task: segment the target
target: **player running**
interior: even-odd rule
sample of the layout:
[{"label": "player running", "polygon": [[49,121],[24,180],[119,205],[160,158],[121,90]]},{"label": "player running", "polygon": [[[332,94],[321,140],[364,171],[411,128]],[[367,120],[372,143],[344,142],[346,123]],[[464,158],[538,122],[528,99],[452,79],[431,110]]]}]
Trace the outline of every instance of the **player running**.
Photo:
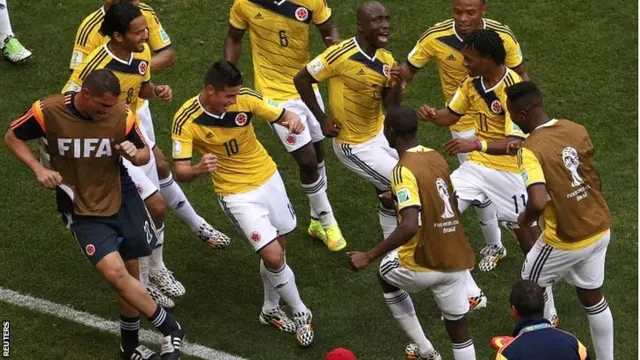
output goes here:
[{"label": "player running", "polygon": [[[191,182],[201,175],[210,174],[220,204],[223,210],[239,231],[243,233],[260,258],[260,270],[264,287],[264,302],[259,318],[261,323],[271,325],[284,332],[295,332],[298,343],[302,346],[309,346],[313,340],[312,313],[301,300],[295,281],[295,276],[284,259],[285,237],[296,228],[296,217],[276,165],[256,137],[252,123],[255,117],[283,126],[293,133],[300,134],[304,126],[297,115],[292,111],[273,106],[256,91],[242,87],[243,79],[238,69],[229,61],[219,61],[210,68],[205,77],[205,88],[196,96],[187,101],[175,115],[172,128],[173,156],[178,181]],[[293,311],[293,321],[280,309],[279,303],[281,298]],[[200,162],[195,165],[191,163],[194,147],[201,155]]]},{"label": "player running", "polygon": [[[150,99],[156,97],[169,102],[172,97],[171,87],[164,85],[155,85],[151,80],[151,54],[147,44],[148,38],[147,22],[139,9],[127,2],[113,4],[107,10],[101,24],[100,33],[104,36],[109,36],[109,40],[91,52],[74,70],[63,91],[77,91],[81,83],[91,71],[104,68],[112,70],[118,78],[123,90],[119,98],[134,110],[139,108],[141,99]],[[164,238],[164,227],[165,205],[164,198],[158,191],[158,179],[153,152],[150,162],[144,166],[139,168],[125,161],[123,161],[147,207],[156,226],[158,242],[150,258],[141,260],[141,280],[155,300],[165,307],[171,308],[176,305],[170,297],[182,296],[185,292],[184,287],[165,266],[162,257]],[[140,122],[147,144],[154,146],[144,130],[144,123]],[[149,278],[155,279],[152,283]]]},{"label": "player running", "polygon": [[[611,216],[601,189],[601,179],[593,164],[594,148],[588,133],[583,126],[568,120],[550,119],[542,106],[542,96],[536,85],[530,82],[523,82],[507,88],[507,106],[514,122],[529,136],[521,145],[518,160],[528,194],[525,211],[517,218],[520,227],[530,226],[542,215],[544,228],[541,236],[527,255],[522,272],[523,279],[532,280],[542,286],[549,286],[561,278],[576,286],[578,297],[585,309],[590,327],[593,344],[597,359],[609,360],[614,359],[614,331],[611,311],[601,289],[604,280],[606,252],[610,241]],[[547,319],[556,312],[550,313],[550,306],[545,306],[545,315]]]},{"label": "player running", "polygon": [[[519,75],[505,65],[506,53],[501,36],[494,29],[475,30],[465,38],[462,51],[469,75],[460,86],[446,108],[438,110],[427,106],[422,107],[418,115],[424,120],[428,120],[440,126],[451,126],[466,116],[474,119],[476,128],[476,140],[460,138],[450,140],[445,145],[446,150],[452,154],[470,153],[468,160],[464,162],[453,172],[452,177],[461,214],[471,205],[482,206],[490,202],[496,206],[498,219],[512,224],[516,224],[518,214],[523,211],[526,200],[526,190],[519,174],[515,157],[506,155],[506,143],[511,140],[523,141],[525,134],[512,122],[506,109],[506,87],[522,81]],[[488,271],[494,268],[499,260],[506,256],[507,249],[503,246],[499,248],[491,247],[479,264],[480,271]],[[535,228],[528,227],[513,230],[522,244],[533,243],[537,234]]]},{"label": "player running", "polygon": [[[463,44],[463,38],[473,31],[481,29],[491,29],[496,31],[502,40],[506,51],[505,65],[512,69],[524,79],[529,79],[524,67],[522,52],[516,37],[508,27],[493,20],[484,18],[487,11],[487,5],[486,0],[453,0],[452,5],[452,19],[437,23],[424,32],[404,63],[399,66],[404,78],[408,83],[413,79],[414,75],[432,59],[436,62],[439,72],[441,85],[446,105],[451,99],[459,86],[467,75],[462,52]],[[478,205],[475,209],[480,221],[480,225],[486,245],[479,253],[484,256],[488,256],[492,261],[486,260],[485,263],[497,264],[506,254],[501,239],[501,233],[497,217],[496,207],[490,202]],[[453,125],[449,127],[453,138],[475,139],[475,119],[469,115],[464,115]],[[464,162],[470,153],[457,153],[460,164]],[[487,271],[494,268],[488,266]]]},{"label": "player running", "polygon": [[[391,68],[396,64],[392,54],[384,49],[389,44],[390,16],[386,8],[377,1],[363,3],[358,9],[357,14],[358,31],[356,36],[331,47],[309,63],[294,78],[295,85],[302,99],[320,124],[325,135],[333,137],[333,149],[339,160],[349,169],[375,186],[379,193],[390,190],[392,170],[398,162],[398,153],[390,147],[382,132],[384,116],[382,112],[382,105],[387,109],[400,103],[401,81],[393,85]],[[379,218],[385,239],[397,225],[396,214],[392,203],[381,200]],[[332,111],[332,117],[326,114],[317,99],[313,84],[325,81],[329,81],[329,98]]]},{"label": "player running", "polygon": [[465,316],[470,309],[465,290],[466,275],[474,264],[474,254],[465,237],[456,203],[447,162],[438,152],[420,145],[416,142],[417,116],[412,108],[400,106],[388,110],[384,124],[384,134],[392,148],[398,151],[400,159],[392,174],[392,196],[397,205],[399,225],[387,239],[368,252],[349,252],[352,266],[360,271],[373,260],[387,253],[380,265],[380,277],[385,299],[394,317],[413,342],[404,350],[409,359],[441,360],[441,356],[426,337],[417,317],[409,293],[415,293],[430,288],[442,313],[446,329],[452,342],[454,360],[475,360],[475,349],[468,332]]},{"label": "player running", "polygon": [[[331,10],[327,5],[325,0],[302,0],[282,1],[260,0],[234,0],[230,13],[228,34],[224,44],[224,59],[236,65],[240,58],[244,33],[248,30],[250,36],[254,69],[255,86],[258,91],[278,105],[296,113],[306,127],[301,134],[291,134],[286,128],[276,124],[272,126],[285,148],[293,157],[299,166],[301,184],[308,197],[311,211],[311,220],[308,230],[309,236],[323,241],[330,251],[340,251],[347,245],[337,222],[327,195],[327,178],[324,159],[324,146],[322,130],[309,109],[301,99],[293,83],[293,78],[309,59],[309,26],[311,22],[316,25],[326,45],[330,46],[339,41],[338,29],[333,23]],[[324,108],[321,95],[316,86],[314,96],[320,107]]]},{"label": "player running", "polygon": [[[4,137],[5,144],[12,154],[30,168],[41,185],[56,190],[57,207],[84,253],[108,284],[115,290],[120,308],[121,345],[120,354],[123,359],[161,359],[155,353],[139,343],[140,312],[164,334],[161,350],[162,360],[180,359],[180,346],[184,337],[184,331],[171,315],[155,302],[138,280],[138,259],[149,255],[155,239],[153,226],[135,186],[121,162],[121,157],[138,166],[147,163],[150,158],[150,151],[139,131],[135,113],[118,100],[121,90],[119,81],[110,70],[95,70],[85,76],[79,92],[53,96],[35,102],[23,116],[13,122]],[[45,137],[52,146],[50,154],[51,170],[44,167],[32,154],[26,141]]]},{"label": "player running", "polygon": [[[101,47],[110,39],[99,31],[107,10],[114,4],[120,2],[128,2],[137,7],[147,21],[148,31],[147,45],[150,49],[152,57],[148,63],[155,73],[172,66],[176,59],[176,52],[172,44],[171,39],[162,25],[155,11],[147,4],[134,0],[106,0],[101,8],[93,12],[83,20],[76,33],[73,52],[70,63],[70,68],[72,72],[96,49]],[[156,139],[148,99],[141,99],[137,113],[143,129],[152,149],[157,171],[157,175],[150,176],[154,184],[146,188],[149,193],[160,191],[167,206],[174,210],[185,223],[197,234],[199,239],[209,246],[215,249],[224,247],[230,241],[227,236],[214,229],[204,218],[197,214],[177,182],[173,180],[169,163],[159,147],[155,145]],[[169,295],[174,296],[179,295],[181,290],[162,262],[158,261],[151,261],[151,283]],[[155,253],[161,254],[164,247],[160,247]]]}]

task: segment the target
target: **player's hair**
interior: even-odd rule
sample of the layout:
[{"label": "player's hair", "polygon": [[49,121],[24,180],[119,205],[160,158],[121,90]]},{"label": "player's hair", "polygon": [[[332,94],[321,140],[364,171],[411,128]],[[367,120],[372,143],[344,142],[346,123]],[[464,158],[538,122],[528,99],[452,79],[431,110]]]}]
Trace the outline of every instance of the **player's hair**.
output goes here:
[{"label": "player's hair", "polygon": [[385,120],[398,136],[405,138],[415,138],[418,127],[417,115],[414,109],[408,106],[396,106],[389,109],[385,117]]},{"label": "player's hair", "polygon": [[544,314],[544,297],[545,289],[534,282],[529,280],[519,280],[513,287],[510,296],[510,304],[515,307],[521,318],[531,318],[542,317]]},{"label": "player's hair", "polygon": [[205,86],[211,85],[217,90],[221,90],[227,87],[233,87],[242,85],[243,81],[242,74],[234,64],[226,60],[222,60],[213,64],[206,74],[205,79]]},{"label": "player's hair", "polygon": [[507,87],[505,91],[508,99],[512,102],[524,107],[542,106],[542,95],[538,87],[533,82],[529,81],[525,81],[523,82],[517,83],[511,86]]},{"label": "player's hair", "polygon": [[105,15],[99,31],[103,36],[112,36],[113,33],[118,33],[125,35],[129,30],[130,23],[135,19],[143,15],[139,9],[129,2],[120,2],[110,6]]},{"label": "player's hair", "polygon": [[464,48],[469,48],[475,50],[483,57],[491,58],[496,64],[501,65],[505,64],[506,58],[506,52],[503,41],[497,32],[491,29],[482,29],[474,31],[465,37],[463,44]]},{"label": "player's hair", "polygon": [[106,93],[109,93],[116,97],[120,95],[121,91],[120,82],[114,73],[108,69],[99,69],[91,72],[83,81],[82,88],[89,90],[92,96],[101,96]]}]

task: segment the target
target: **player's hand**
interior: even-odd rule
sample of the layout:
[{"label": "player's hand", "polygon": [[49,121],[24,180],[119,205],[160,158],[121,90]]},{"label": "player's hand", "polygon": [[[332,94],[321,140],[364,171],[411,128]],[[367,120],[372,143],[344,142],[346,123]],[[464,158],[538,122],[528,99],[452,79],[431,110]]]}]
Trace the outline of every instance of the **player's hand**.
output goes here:
[{"label": "player's hand", "polygon": [[153,90],[154,94],[162,100],[166,102],[168,102],[172,100],[172,90],[170,86],[166,85],[156,85]]},{"label": "player's hand", "polygon": [[423,121],[427,121],[435,119],[436,115],[436,109],[427,105],[421,105],[419,109],[417,114],[419,119]]},{"label": "player's hand", "polygon": [[454,139],[447,141],[444,145],[445,150],[450,154],[453,155],[461,153],[468,153],[477,150],[477,145],[475,140],[461,139]]},{"label": "player's hand", "polygon": [[517,221],[518,227],[523,228],[527,226],[525,223],[524,225],[525,213],[523,210],[518,216]]},{"label": "player's hand", "polygon": [[62,182],[62,177],[59,172],[52,170],[46,168],[46,167],[42,166],[42,167],[35,171],[35,175],[39,183],[43,186],[52,189],[61,184]]},{"label": "player's hand", "polygon": [[340,39],[332,36],[328,36],[324,38],[325,43],[327,47],[334,45],[340,42]]},{"label": "player's hand", "polygon": [[299,117],[295,113],[287,111],[284,119],[280,122],[280,126],[281,125],[288,128],[289,132],[297,135],[303,132],[305,128],[304,124],[302,122]]},{"label": "player's hand", "polygon": [[511,141],[507,143],[506,150],[507,154],[509,155],[516,156],[521,147],[521,141]]},{"label": "player's hand", "polygon": [[199,163],[196,165],[199,174],[205,173],[210,174],[214,172],[217,168],[217,164],[218,160],[217,156],[215,154],[207,153],[202,156]]},{"label": "player's hand", "polygon": [[125,140],[125,141],[119,144],[115,144],[114,148],[124,157],[128,160],[130,160],[135,159],[136,155],[137,155],[138,151],[137,147],[134,144],[127,140]]},{"label": "player's hand", "polygon": [[336,137],[339,133],[340,129],[337,123],[333,117],[327,117],[322,123],[321,125],[323,134],[328,137]]},{"label": "player's hand", "polygon": [[393,196],[391,191],[386,191],[382,193],[379,196],[380,201],[384,202],[388,202],[393,203]]},{"label": "player's hand", "polygon": [[350,258],[350,262],[353,269],[356,270],[361,270],[365,268],[371,261],[371,258],[366,254],[368,253],[353,251],[355,252],[347,252],[347,254]]}]

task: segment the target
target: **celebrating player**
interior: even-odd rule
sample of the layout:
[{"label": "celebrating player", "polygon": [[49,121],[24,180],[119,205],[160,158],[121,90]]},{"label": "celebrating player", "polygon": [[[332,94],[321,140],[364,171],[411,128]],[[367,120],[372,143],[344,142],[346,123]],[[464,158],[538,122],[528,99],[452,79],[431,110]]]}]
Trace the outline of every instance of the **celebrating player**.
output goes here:
[{"label": "celebrating player", "polygon": [[[276,124],[272,126],[282,143],[298,164],[302,186],[309,199],[311,211],[311,222],[308,229],[309,236],[323,241],[330,251],[340,251],[347,245],[340,230],[327,195],[327,178],[324,159],[324,147],[322,130],[311,112],[300,98],[293,83],[293,77],[309,60],[309,24],[313,23],[317,26],[326,45],[330,46],[339,41],[338,31],[332,20],[332,13],[325,0],[300,0],[275,2],[268,0],[235,0],[231,8],[228,35],[224,45],[224,59],[236,64],[240,59],[243,34],[248,30],[250,35],[253,59],[255,84],[257,91],[281,106],[297,114],[305,126],[305,130],[300,134],[291,134],[286,128]],[[321,95],[316,87],[314,95],[321,107],[323,107]]]},{"label": "celebrating player", "polygon": [[[382,112],[382,105],[387,108],[400,103],[401,81],[397,81],[394,87],[390,70],[394,67],[394,57],[383,48],[389,44],[390,16],[385,7],[377,1],[363,3],[357,10],[357,19],[358,31],[356,36],[331,47],[308,64],[296,75],[294,82],[302,99],[320,124],[325,135],[334,137],[333,148],[339,160],[349,169],[366,180],[374,184],[379,193],[390,190],[391,171],[398,162],[397,152],[389,146],[382,132],[384,116]],[[397,222],[393,204],[387,201],[381,201],[379,218],[385,239],[396,228]],[[327,115],[317,100],[312,84],[329,81],[329,97],[333,116]]]},{"label": "celebrating player", "polygon": [[[585,309],[590,327],[596,358],[609,360],[614,358],[613,321],[611,311],[601,289],[605,273],[605,259],[610,237],[611,216],[601,189],[601,179],[593,164],[593,146],[589,135],[583,126],[567,120],[550,119],[542,107],[542,95],[534,83],[524,82],[506,88],[507,106],[513,120],[529,137],[521,144],[522,148],[518,155],[519,163],[528,193],[528,198],[524,212],[517,218],[520,227],[528,227],[542,215],[544,220],[544,229],[541,236],[527,255],[522,272],[523,279],[532,280],[542,286],[549,286],[562,277],[576,287],[578,297]],[[549,306],[545,306],[545,316],[550,318]]]},{"label": "celebrating player", "polygon": [[[64,91],[77,91],[80,84],[92,70],[105,68],[113,70],[118,78],[123,89],[127,89],[120,94],[120,98],[134,110],[139,108],[140,99],[160,98],[164,101],[170,101],[172,97],[171,87],[164,85],[156,85],[151,82],[151,72],[150,68],[151,54],[147,44],[148,34],[146,20],[138,8],[126,1],[110,6],[102,20],[100,32],[104,37],[108,36],[109,40],[94,50],[76,67],[64,88]],[[158,241],[150,259],[141,259],[141,280],[155,300],[165,307],[171,308],[176,305],[170,297],[182,296],[185,292],[184,287],[165,266],[162,257],[164,238],[164,227],[165,205],[163,196],[158,191],[158,177],[153,154],[149,163],[139,169],[126,161],[124,163],[146,205],[155,223]],[[141,122],[143,133],[148,144],[153,146],[144,129],[144,123]],[[154,282],[150,282],[150,269],[152,273]]]},{"label": "celebrating player", "polygon": [[[191,182],[201,175],[210,174],[221,207],[239,231],[243,233],[260,257],[260,270],[264,287],[264,304],[258,319],[264,324],[271,325],[284,332],[295,332],[298,343],[302,346],[308,346],[313,342],[312,314],[302,301],[298,292],[293,272],[286,263],[284,255],[286,235],[296,228],[296,218],[275,163],[257,139],[251,122],[254,116],[285,127],[292,133],[301,134],[304,126],[297,115],[292,111],[273,106],[256,91],[242,87],[243,79],[238,69],[229,61],[221,61],[214,64],[206,74],[205,87],[199,94],[186,102],[175,115],[172,128],[173,156],[178,181]],[[293,311],[293,321],[278,307],[281,298]],[[191,162],[193,147],[202,154],[200,163],[193,166]]]},{"label": "celebrating player", "polygon": [[[179,359],[184,331],[171,315],[155,302],[138,280],[138,258],[151,254],[150,246],[156,241],[151,221],[133,183],[121,163],[121,156],[135,165],[143,165],[150,160],[150,151],[138,129],[136,114],[118,100],[121,90],[119,81],[110,70],[95,70],[86,75],[78,93],[72,92],[62,95],[55,95],[36,102],[23,116],[12,123],[4,138],[5,143],[10,152],[32,170],[41,185],[56,189],[58,209],[87,257],[110,286],[115,290],[120,307],[121,355],[123,359],[160,359],[157,355],[138,342],[139,314],[143,313],[164,335],[161,351],[162,359]],[[26,141],[46,137],[52,146],[50,153],[51,170],[44,167],[33,155]]]},{"label": "celebrating player", "polygon": [[[471,205],[482,207],[489,203],[495,204],[499,220],[515,224],[519,213],[523,211],[526,200],[526,190],[519,175],[515,156],[506,156],[507,142],[511,139],[521,141],[525,136],[519,128],[512,123],[506,108],[506,97],[504,89],[508,86],[521,81],[520,76],[505,65],[506,53],[502,39],[496,31],[488,29],[474,31],[465,38],[462,51],[469,75],[460,86],[446,108],[438,110],[426,106],[422,107],[419,114],[425,120],[429,120],[440,126],[451,126],[465,116],[475,119],[477,140],[458,138],[448,141],[444,146],[451,154],[470,153],[469,161],[465,161],[452,174],[460,211],[464,212]],[[506,248],[501,244],[483,249],[484,256],[479,265],[480,271],[488,271],[494,268],[499,260],[506,256]],[[522,244],[533,243],[535,237],[533,228],[513,230]]]},{"label": "celebrating player", "polygon": [[350,252],[351,263],[355,269],[363,269],[374,259],[387,253],[380,265],[380,277],[385,299],[394,317],[413,342],[404,350],[409,359],[441,360],[441,356],[426,337],[415,312],[413,303],[408,292],[415,293],[430,288],[443,315],[445,326],[452,342],[455,360],[475,360],[475,350],[467,329],[465,315],[469,310],[465,287],[466,273],[474,266],[474,254],[465,237],[456,203],[453,187],[449,176],[450,170],[444,158],[437,152],[422,146],[416,141],[417,119],[415,111],[409,107],[399,106],[388,110],[384,123],[384,134],[391,146],[398,151],[400,159],[392,174],[392,195],[397,204],[399,225],[386,240],[368,252]]}]

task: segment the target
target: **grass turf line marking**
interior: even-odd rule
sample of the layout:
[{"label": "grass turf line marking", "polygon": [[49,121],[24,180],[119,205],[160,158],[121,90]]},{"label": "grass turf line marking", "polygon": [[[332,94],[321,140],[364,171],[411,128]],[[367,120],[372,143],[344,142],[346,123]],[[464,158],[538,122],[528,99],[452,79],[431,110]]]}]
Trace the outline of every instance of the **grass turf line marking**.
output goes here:
[{"label": "grass turf line marking", "polygon": [[[120,332],[119,323],[107,320],[92,314],[72,309],[73,308],[45,300],[22,294],[12,290],[0,287],[0,301],[8,303],[42,313],[52,315],[79,324],[90,327],[119,336]],[[193,356],[207,360],[246,360],[246,359],[200,345],[191,343],[185,341],[181,347],[182,354]],[[145,329],[140,329],[139,335],[142,342],[154,345],[158,345],[162,338],[161,334]]]}]

